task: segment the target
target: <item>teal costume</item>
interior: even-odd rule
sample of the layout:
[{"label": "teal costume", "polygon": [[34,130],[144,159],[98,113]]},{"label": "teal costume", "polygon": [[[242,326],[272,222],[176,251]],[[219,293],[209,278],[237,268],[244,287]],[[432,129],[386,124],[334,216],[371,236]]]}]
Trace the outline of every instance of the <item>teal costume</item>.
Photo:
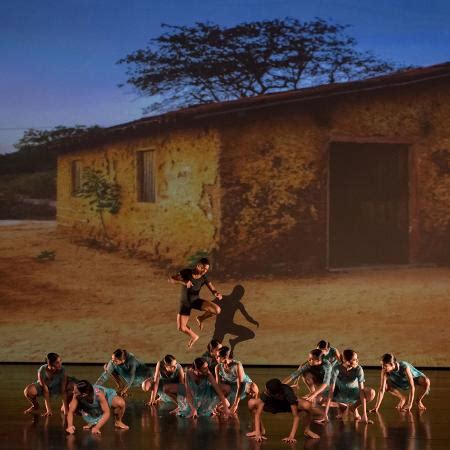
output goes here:
[{"label": "teal costume", "polygon": [[127,353],[126,359],[124,363],[119,365],[114,363],[112,360],[108,362],[106,369],[98,379],[95,384],[98,385],[103,385],[109,378],[113,374],[118,375],[126,384],[126,388],[129,389],[130,387],[141,386],[143,381],[151,376],[151,369],[141,362],[131,353]]},{"label": "teal costume", "polygon": [[210,353],[207,351],[200,356],[207,361],[209,369],[212,374],[215,374],[215,368],[217,365],[217,359],[212,357]]},{"label": "teal costume", "polygon": [[324,354],[323,353],[322,358],[324,361],[328,361],[331,365],[333,365],[340,362],[339,361],[337,358],[337,352],[336,348],[330,346],[329,351],[326,355]]},{"label": "teal costume", "polygon": [[[236,397],[237,393],[238,370],[238,366],[241,365],[240,361],[233,360],[230,371],[226,371],[222,363],[218,364],[219,381],[220,379],[224,382],[230,385],[231,389],[230,393],[228,397],[232,403]],[[240,399],[244,399],[249,388],[252,382],[249,376],[244,372],[244,378],[243,382],[241,386],[241,390]]]},{"label": "teal costume", "polygon": [[[50,396],[55,395],[60,395],[62,392],[62,386],[65,376],[65,370],[63,366],[61,369],[54,373],[52,378],[49,379],[46,369],[48,365],[43,365],[38,369],[38,373],[48,388]],[[38,380],[34,382],[37,391],[37,395],[39,396],[43,395],[43,389],[38,378]]]},{"label": "teal costume", "polygon": [[333,397],[333,401],[348,404],[352,404],[359,400],[360,394],[359,383],[364,383],[365,379],[362,367],[358,365],[357,367],[348,370],[341,364],[333,366],[331,381],[331,385],[335,384],[335,388]]},{"label": "teal costume", "polygon": [[94,391],[93,402],[89,403],[86,398],[78,399],[77,409],[81,414],[83,418],[88,424],[93,425],[97,424],[100,420],[104,413],[100,405],[98,397],[98,393],[101,392],[104,394],[109,407],[111,407],[113,398],[117,396],[116,390],[97,385],[93,385]]},{"label": "teal costume", "polygon": [[308,373],[312,374],[314,378],[316,383],[325,384],[329,387],[330,383],[333,366],[331,363],[326,360],[322,360],[322,364],[318,365],[312,365],[307,362],[301,366],[294,372],[290,376],[295,382],[299,377],[304,375]]},{"label": "teal costume", "polygon": [[426,377],[422,372],[417,369],[411,364],[405,361],[398,361],[398,368],[392,371],[388,375],[388,380],[394,387],[402,390],[406,390],[410,389],[410,384],[406,372],[406,368],[410,369],[415,384],[418,384],[418,377]]},{"label": "teal costume", "polygon": [[163,389],[165,384],[180,384],[180,372],[182,368],[179,363],[177,363],[176,370],[172,373],[166,372],[164,369],[164,362],[160,360],[160,376],[158,386],[158,393],[159,397],[162,402],[170,402],[174,400],[171,397],[164,393]]},{"label": "teal costume", "polygon": [[[211,383],[209,382],[207,377],[201,377],[198,385],[188,369],[186,375],[186,381],[191,391],[193,399],[193,403],[197,411],[198,416],[211,416],[215,408],[220,400]],[[179,408],[178,415],[183,416],[187,416],[191,413],[191,409],[187,401],[184,384],[180,389],[178,400],[178,406]]]}]

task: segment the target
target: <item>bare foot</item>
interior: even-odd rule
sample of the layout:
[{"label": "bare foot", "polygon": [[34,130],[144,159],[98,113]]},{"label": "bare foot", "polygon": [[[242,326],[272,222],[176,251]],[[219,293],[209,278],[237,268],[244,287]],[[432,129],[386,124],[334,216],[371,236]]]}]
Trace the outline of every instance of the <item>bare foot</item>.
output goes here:
[{"label": "bare foot", "polygon": [[117,428],[125,430],[129,430],[129,426],[128,426],[125,424],[120,420],[116,420],[115,423],[115,428]]},{"label": "bare foot", "polygon": [[203,322],[200,318],[200,317],[199,315],[196,319],[197,324],[200,330],[204,329],[203,328]]},{"label": "bare foot", "polygon": [[320,439],[320,436],[317,434],[311,431],[310,429],[306,428],[305,428],[304,432],[304,436],[308,438],[315,439]]},{"label": "bare foot", "polygon": [[179,410],[178,406],[177,408],[174,409],[169,412],[170,415],[174,415],[178,414]]},{"label": "bare foot", "polygon": [[361,417],[357,409],[350,408],[350,410],[353,414],[355,419],[355,421],[360,421],[361,419]]},{"label": "bare foot", "polygon": [[31,414],[35,413],[39,411],[39,406],[35,405],[32,405],[32,406],[25,410],[24,413],[25,414]]},{"label": "bare foot", "polygon": [[[246,433],[246,436],[249,437],[255,437],[257,432],[253,431],[251,432]],[[265,437],[265,432],[263,432],[262,431],[261,436],[264,440],[268,438]]]},{"label": "bare foot", "polygon": [[199,339],[199,336],[196,335],[195,337],[191,338],[187,345],[187,349],[190,350],[198,339]]},{"label": "bare foot", "polygon": [[83,426],[83,430],[89,430],[95,426],[94,424],[88,424],[90,425],[85,425]]},{"label": "bare foot", "polygon": [[404,405],[406,401],[406,398],[404,397],[402,397],[399,402],[396,406],[396,409],[400,410],[403,409]]},{"label": "bare foot", "polygon": [[418,400],[417,405],[419,409],[419,410],[424,411],[426,410],[426,406],[421,402],[423,401],[419,401]]}]

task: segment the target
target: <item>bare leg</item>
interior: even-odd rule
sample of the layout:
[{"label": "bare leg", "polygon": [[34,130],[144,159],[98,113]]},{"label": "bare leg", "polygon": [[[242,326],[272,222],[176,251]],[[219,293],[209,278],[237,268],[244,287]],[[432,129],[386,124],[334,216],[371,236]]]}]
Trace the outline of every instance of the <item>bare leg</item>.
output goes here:
[{"label": "bare leg", "polygon": [[298,406],[299,412],[304,412],[304,436],[309,438],[316,439],[320,439],[320,436],[312,431],[310,428],[311,420],[311,414],[317,414],[323,416],[322,410],[314,406],[313,406],[312,402],[302,399],[298,399]]},{"label": "bare leg", "polygon": [[202,304],[201,309],[204,313],[196,318],[196,320],[201,330],[203,327],[203,322],[207,319],[213,316],[217,315],[221,312],[221,308],[217,305],[209,301],[205,300],[204,299]]},{"label": "bare leg", "polygon": [[425,377],[419,377],[417,391],[417,400],[416,400],[419,410],[423,410],[422,411],[426,410],[426,406],[424,405],[422,401],[423,397],[429,393],[430,385],[431,384],[429,378]]},{"label": "bare leg", "polygon": [[396,397],[399,399],[399,403],[397,404],[396,409],[401,410],[406,402],[406,398],[399,390],[388,385],[387,388],[387,392]]},{"label": "bare leg", "polygon": [[177,326],[178,330],[188,335],[190,338],[187,345],[187,349],[190,349],[199,338],[199,336],[193,332],[191,328],[187,325],[188,319],[189,321],[189,316],[182,315],[178,314],[177,317]]},{"label": "bare leg", "polygon": [[26,398],[30,401],[32,406],[25,410],[23,414],[32,414],[33,412],[37,412],[39,409],[39,405],[37,401],[37,396],[38,394],[36,386],[33,384],[29,384],[24,390],[24,394]]},{"label": "bare leg", "polygon": [[118,428],[122,429],[127,430],[130,428],[122,422],[122,418],[124,414],[125,410],[125,403],[124,399],[118,396],[115,396],[112,401],[111,406],[114,412],[115,420],[115,427]]}]

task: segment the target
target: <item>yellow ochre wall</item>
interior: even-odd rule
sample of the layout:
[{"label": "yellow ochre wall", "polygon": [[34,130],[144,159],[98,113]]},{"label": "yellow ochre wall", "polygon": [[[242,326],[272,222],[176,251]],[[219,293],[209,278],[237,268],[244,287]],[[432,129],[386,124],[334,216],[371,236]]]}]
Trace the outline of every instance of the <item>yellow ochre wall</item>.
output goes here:
[{"label": "yellow ochre wall", "polygon": [[328,161],[330,145],[334,142],[409,144],[409,183],[410,263],[450,262],[449,234],[450,202],[450,179],[448,169],[450,150],[450,101],[450,83],[446,80],[348,95],[331,97],[309,103],[285,105],[256,112],[242,113],[223,122],[221,130],[222,144],[220,175],[222,187],[222,229],[218,262],[220,266],[242,271],[250,269],[257,272],[281,272],[287,274],[325,269],[327,265],[327,243]]},{"label": "yellow ochre wall", "polygon": [[[159,133],[148,137],[119,140],[91,149],[70,152],[59,157],[57,185],[58,196],[57,217],[59,227],[77,237],[101,239],[100,221],[96,212],[91,210],[86,199],[79,198],[71,194],[71,161],[80,160],[82,166],[99,170],[122,187],[122,205],[118,215],[104,214],[108,234],[114,244],[133,253],[143,252],[163,261],[167,260],[183,265],[189,257],[201,251],[211,252],[217,245],[220,224],[219,181],[217,168],[219,147],[217,133],[201,129],[176,131],[169,134]],[[156,151],[155,165],[156,177],[156,203],[137,202],[136,152],[146,149]]]},{"label": "yellow ochre wall", "polygon": [[[450,83],[445,80],[329,97],[311,102],[276,106],[257,111],[242,112],[198,120],[198,125],[163,131],[148,131],[147,138],[111,138],[112,143],[78,152],[74,151],[60,157],[58,164],[58,224],[76,235],[98,237],[99,221],[85,201],[70,195],[70,161],[80,159],[83,165],[101,169],[123,187],[123,205],[117,217],[106,214],[108,231],[120,247],[144,252],[177,265],[184,264],[189,257],[202,250],[214,254],[217,267],[225,272],[236,271],[298,273],[325,269],[327,265],[328,150],[333,142],[347,142],[405,144],[409,145],[409,169],[410,263],[449,262],[450,179],[448,169],[450,140]],[[136,151],[153,147],[156,151],[157,202],[153,203],[136,203]]]}]

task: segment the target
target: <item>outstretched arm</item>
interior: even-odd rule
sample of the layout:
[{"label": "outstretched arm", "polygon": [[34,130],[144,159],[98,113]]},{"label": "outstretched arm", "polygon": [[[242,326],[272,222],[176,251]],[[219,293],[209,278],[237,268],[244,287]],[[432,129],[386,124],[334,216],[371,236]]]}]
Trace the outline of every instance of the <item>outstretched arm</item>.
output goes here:
[{"label": "outstretched arm", "polygon": [[78,401],[75,395],[70,403],[67,414],[67,425],[66,432],[70,434],[74,434],[75,430],[75,427],[73,422],[74,414],[76,410],[78,405]]},{"label": "outstretched arm", "polygon": [[48,387],[44,380],[43,373],[41,373],[47,369],[44,368],[38,372],[38,381],[42,388],[43,393],[44,397],[44,401],[46,409],[46,412],[41,415],[45,416],[50,416],[52,415],[52,411],[50,401],[50,396]]},{"label": "outstretched arm", "polygon": [[110,416],[110,409],[107,401],[104,394],[100,391],[97,395],[98,397],[99,403],[103,413],[100,418],[100,419],[97,423],[91,430],[92,434],[101,434],[100,428],[107,422]]},{"label": "outstretched arm", "polygon": [[153,405],[156,404],[157,391],[158,391],[160,376],[160,360],[156,365],[154,376],[154,380],[151,394],[149,402],[149,405]]},{"label": "outstretched arm", "polygon": [[293,421],[291,431],[288,437],[281,440],[284,442],[289,443],[294,443],[296,442],[296,438],[295,438],[298,428],[300,420],[299,416],[298,407],[296,403],[295,405],[291,405],[291,409],[293,417]]},{"label": "outstretched arm", "polygon": [[111,360],[106,364],[106,368],[94,384],[99,385],[104,385],[111,375],[114,369],[114,365],[112,361]]},{"label": "outstretched arm", "polygon": [[370,413],[373,412],[378,412],[379,409],[383,400],[385,392],[387,380],[387,376],[386,372],[382,369],[381,371],[381,375],[379,391],[378,391],[376,403],[374,408],[369,411]]},{"label": "outstretched arm", "polygon": [[222,294],[219,292],[217,290],[212,283],[208,281],[208,283],[206,284],[208,288],[215,297],[216,299],[221,300],[222,298]]},{"label": "outstretched arm", "polygon": [[403,408],[401,409],[408,411],[412,409],[415,393],[415,386],[413,377],[411,371],[409,367],[406,367],[405,372],[410,386],[409,393],[408,401],[407,405]]},{"label": "outstretched arm", "polygon": [[227,402],[223,393],[219,386],[216,382],[212,374],[210,372],[208,375],[208,380],[214,389],[219,398],[222,403],[223,407],[223,415],[225,418],[229,416],[229,409],[227,405]]}]

